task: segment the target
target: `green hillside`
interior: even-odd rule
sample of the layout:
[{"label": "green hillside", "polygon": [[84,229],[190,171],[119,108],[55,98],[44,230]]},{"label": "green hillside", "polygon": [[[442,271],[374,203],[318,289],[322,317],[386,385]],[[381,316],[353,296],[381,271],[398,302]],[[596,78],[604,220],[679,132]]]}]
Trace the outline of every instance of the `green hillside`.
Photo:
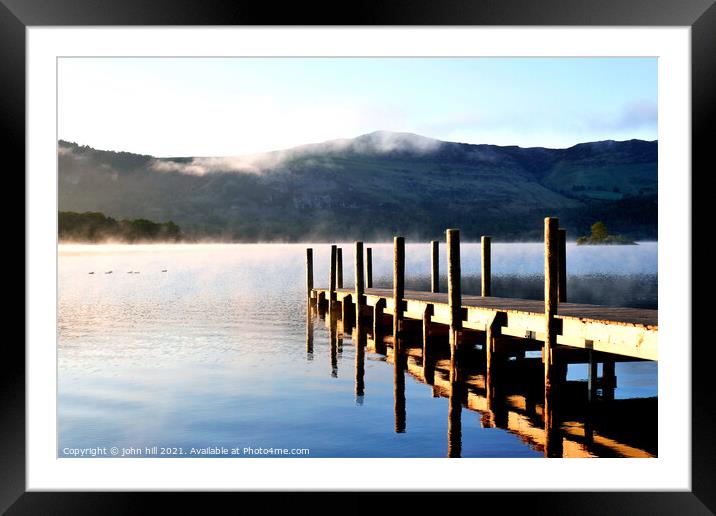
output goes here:
[{"label": "green hillside", "polygon": [[571,235],[586,234],[594,220],[602,220],[614,231],[634,239],[656,237],[657,143],[640,141],[584,143],[568,149],[521,148],[443,142],[405,133],[378,132],[352,139],[303,146],[279,152],[239,158],[161,158],[98,150],[61,141],[59,145],[59,199],[61,211],[100,211],[113,217],[176,221],[186,235],[243,241],[280,240],[382,239],[398,232],[410,238],[436,238],[448,227],[460,227],[468,240],[488,233],[499,239],[541,239],[543,216],[559,216]]}]

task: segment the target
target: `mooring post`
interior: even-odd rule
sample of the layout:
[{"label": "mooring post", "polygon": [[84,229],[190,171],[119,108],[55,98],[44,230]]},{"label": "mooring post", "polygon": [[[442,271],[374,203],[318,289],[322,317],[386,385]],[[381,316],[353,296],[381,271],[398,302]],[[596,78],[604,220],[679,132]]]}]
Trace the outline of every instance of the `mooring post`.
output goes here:
[{"label": "mooring post", "polygon": [[559,265],[558,280],[559,284],[558,293],[558,301],[562,303],[567,302],[567,280],[566,257],[566,229],[558,229],[559,247]]},{"label": "mooring post", "polygon": [[394,239],[394,257],[393,280],[394,313],[393,322],[393,333],[395,345],[397,347],[398,340],[398,336],[400,329],[400,322],[403,317],[404,281],[405,265],[405,242],[404,237],[395,236]]},{"label": "mooring post", "polygon": [[337,245],[331,245],[331,255],[329,271],[329,313],[332,315],[336,307],[336,267]]},{"label": "mooring post", "polygon": [[366,284],[367,288],[373,288],[372,277],[372,248],[368,247],[366,251]]},{"label": "mooring post", "polygon": [[556,345],[556,334],[554,321],[558,306],[558,262],[559,258],[558,245],[558,218],[548,217],[544,221],[544,285],[545,339],[543,351],[544,367],[545,404],[544,408],[545,428],[552,428],[553,424],[552,419],[554,412],[553,401],[556,378],[554,352]]},{"label": "mooring post", "polygon": [[439,242],[435,240],[431,242],[431,290],[434,294],[439,292]]},{"label": "mooring post", "polygon": [[459,229],[448,229],[446,232],[448,271],[448,301],[450,312],[450,333],[449,338],[451,349],[451,353],[458,343],[457,334],[462,328],[461,286],[460,244]]},{"label": "mooring post", "polygon": [[343,288],[343,267],[342,252],[342,248],[338,247],[336,256],[337,282],[337,288]]},{"label": "mooring post", "polygon": [[491,295],[491,236],[482,236],[481,239],[481,294],[483,297]]},{"label": "mooring post", "polygon": [[355,297],[354,301],[356,309],[355,319],[357,328],[360,324],[361,313],[365,302],[364,270],[363,257],[363,242],[357,241],[355,243],[355,269],[354,273],[355,281]]},{"label": "mooring post", "polygon": [[306,279],[307,299],[310,308],[311,303],[311,299],[313,287],[313,248],[306,248]]}]

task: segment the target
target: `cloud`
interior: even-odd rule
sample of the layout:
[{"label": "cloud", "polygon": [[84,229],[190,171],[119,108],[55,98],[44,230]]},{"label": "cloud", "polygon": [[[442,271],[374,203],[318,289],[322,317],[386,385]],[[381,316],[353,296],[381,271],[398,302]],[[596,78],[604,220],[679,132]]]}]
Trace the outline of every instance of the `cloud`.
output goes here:
[{"label": "cloud", "polygon": [[623,104],[619,110],[611,115],[601,116],[592,116],[584,119],[584,127],[589,130],[604,131],[628,131],[649,128],[656,128],[658,120],[658,108],[656,102],[644,100],[637,100]]},{"label": "cloud", "polygon": [[194,175],[202,175],[219,172],[232,172],[260,174],[268,170],[275,170],[288,165],[293,160],[302,158],[307,159],[326,157],[340,153],[381,154],[396,152],[408,152],[414,154],[425,154],[436,150],[443,142],[414,134],[385,131],[377,131],[354,138],[331,140],[325,142],[305,145],[285,150],[231,157],[201,157],[193,158],[188,162],[173,161],[166,159],[154,159],[150,166],[154,170],[160,172],[176,172]]},{"label": "cloud", "polygon": [[645,127],[656,127],[658,120],[658,108],[655,102],[651,101],[636,101],[625,104],[619,117],[615,122],[615,128],[622,129],[631,129]]}]

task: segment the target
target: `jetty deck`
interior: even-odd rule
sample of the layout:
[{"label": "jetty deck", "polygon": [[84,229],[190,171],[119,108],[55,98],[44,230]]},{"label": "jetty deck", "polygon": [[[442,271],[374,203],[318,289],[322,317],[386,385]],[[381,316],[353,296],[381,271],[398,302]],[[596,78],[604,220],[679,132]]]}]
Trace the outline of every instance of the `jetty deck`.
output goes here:
[{"label": "jetty deck", "polygon": [[[558,303],[557,313],[554,317],[557,322],[557,335],[556,344],[615,354],[639,359],[658,360],[658,311],[654,310],[571,303]],[[501,335],[545,342],[545,301],[501,297],[464,295],[461,300],[462,316],[461,327],[465,330],[485,332],[494,320],[502,318],[503,323],[498,330]],[[422,321],[425,317],[428,324],[450,325],[450,310],[447,293],[438,293],[408,290],[404,292],[405,309],[402,314],[403,318]],[[392,288],[368,288],[364,291],[366,307],[374,308],[384,303],[383,314],[393,316],[395,306]],[[349,304],[355,296],[355,290],[338,287],[335,291],[336,302]],[[330,296],[330,288],[313,288],[310,298],[316,301],[327,300]]]}]

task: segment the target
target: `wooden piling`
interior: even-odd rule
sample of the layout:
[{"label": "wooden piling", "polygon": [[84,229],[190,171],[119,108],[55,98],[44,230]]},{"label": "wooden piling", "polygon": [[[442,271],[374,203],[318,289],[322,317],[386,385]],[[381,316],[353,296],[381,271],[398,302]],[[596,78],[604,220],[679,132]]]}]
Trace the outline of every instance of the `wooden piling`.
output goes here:
[{"label": "wooden piling", "polygon": [[422,326],[423,347],[422,350],[422,361],[423,375],[427,383],[432,384],[433,382],[434,363],[433,356],[433,349],[431,349],[430,334],[431,318],[434,312],[434,305],[428,304],[425,308],[423,313]]},{"label": "wooden piling", "polygon": [[544,294],[545,338],[543,351],[545,400],[544,415],[546,428],[552,428],[553,423],[551,419],[553,412],[553,402],[556,379],[554,352],[556,345],[555,317],[558,305],[558,261],[559,257],[558,248],[558,218],[546,217],[544,223]]},{"label": "wooden piling", "polygon": [[558,288],[558,301],[561,303],[567,302],[567,280],[566,257],[566,229],[559,229],[558,232],[559,257]]},{"label": "wooden piling", "polygon": [[448,302],[450,314],[450,335],[449,335],[451,350],[457,343],[457,332],[461,331],[462,325],[461,288],[460,242],[459,230],[455,229],[448,229],[446,232],[447,248],[448,273]]},{"label": "wooden piling", "polygon": [[431,242],[431,290],[434,294],[439,292],[439,242],[435,240]]},{"label": "wooden piling", "polygon": [[331,245],[331,255],[329,271],[329,312],[331,313],[335,310],[336,296],[336,267],[337,245]]},{"label": "wooden piling", "polygon": [[363,259],[363,242],[357,241],[355,243],[355,258],[354,263],[355,290],[354,301],[356,309],[356,325],[358,325],[360,320],[362,308],[365,304],[364,266]]},{"label": "wooden piling", "polygon": [[497,312],[494,317],[486,327],[485,340],[486,373],[485,375],[486,395],[488,406],[490,408],[495,397],[494,388],[495,373],[497,368],[495,357],[496,341],[500,334],[500,329],[506,322],[506,315],[502,312]]},{"label": "wooden piling", "polygon": [[589,350],[588,355],[588,369],[587,398],[589,403],[595,401],[596,397],[596,388],[598,372],[598,363],[595,359],[593,350]]},{"label": "wooden piling", "polygon": [[383,347],[383,325],[384,311],[386,304],[385,298],[381,298],[376,303],[374,307],[373,326],[373,337],[376,351],[380,352]]},{"label": "wooden piling", "polygon": [[345,296],[344,296],[341,302],[341,319],[343,323],[343,328],[349,328],[352,322],[351,319],[351,306],[353,301],[350,294]]},{"label": "wooden piling", "polygon": [[405,242],[403,237],[394,237],[394,256],[393,279],[394,314],[393,321],[393,335],[397,344],[399,332],[401,328],[400,322],[403,317],[404,282],[405,266]]},{"label": "wooden piling", "polygon": [[613,401],[615,392],[616,385],[615,364],[615,360],[605,360],[602,365],[602,397],[604,400]]},{"label": "wooden piling", "polygon": [[311,294],[313,289],[313,248],[306,248],[306,281],[307,299],[310,307],[311,298]]},{"label": "wooden piling", "polygon": [[491,236],[481,236],[481,294],[483,297],[491,295]]},{"label": "wooden piling", "polygon": [[372,275],[372,248],[368,247],[366,251],[366,284],[367,288],[373,288]]},{"label": "wooden piling", "polygon": [[337,280],[337,288],[343,288],[343,267],[342,252],[342,248],[337,248],[336,260]]}]

